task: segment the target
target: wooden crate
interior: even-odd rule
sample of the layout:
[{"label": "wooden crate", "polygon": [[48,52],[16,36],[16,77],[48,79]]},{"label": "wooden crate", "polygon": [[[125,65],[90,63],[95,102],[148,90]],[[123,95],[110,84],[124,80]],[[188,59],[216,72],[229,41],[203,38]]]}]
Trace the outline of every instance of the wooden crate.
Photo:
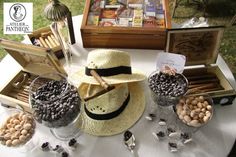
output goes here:
[{"label": "wooden crate", "polygon": [[28,102],[28,98],[29,86],[33,79],[40,75],[47,73],[61,73],[66,75],[65,71],[61,65],[58,59],[55,55],[53,50],[51,49],[30,45],[4,39],[0,39],[0,46],[4,48],[22,67],[22,70],[17,70],[15,74],[5,82],[0,84],[4,84],[0,88],[0,101],[4,104],[14,107],[18,105],[25,109],[26,111],[31,112],[30,107]]},{"label": "wooden crate", "polygon": [[[33,44],[32,40],[35,39],[41,41],[38,39],[43,38],[40,40],[44,40],[45,43],[43,45],[40,41],[40,46],[43,47],[53,49],[51,50],[55,53],[56,57],[60,59],[64,57],[61,46],[60,45],[58,41],[50,28],[51,27],[44,27],[34,31],[30,34],[25,35],[25,43],[29,44]],[[46,42],[46,46],[45,44]],[[45,41],[46,40],[48,41]]]},{"label": "wooden crate", "polygon": [[203,28],[196,28],[174,29],[169,29],[167,35],[167,39],[166,52],[175,53],[181,54],[186,56],[186,68],[183,73],[187,78],[189,82],[189,91],[195,91],[209,94],[213,99],[214,103],[217,104],[227,105],[232,103],[236,96],[236,92],[224,74],[218,66],[216,62],[218,55],[218,51],[223,33],[224,29],[223,27],[207,27]]},{"label": "wooden crate", "polygon": [[164,49],[165,47],[166,35],[166,30],[167,28],[171,28],[171,21],[169,13],[168,5],[168,0],[163,0],[164,18],[165,19],[164,24],[164,28],[152,27],[127,27],[113,26],[109,27],[93,26],[87,24],[89,13],[90,12],[91,0],[86,0],[86,1],[81,28],[81,33],[82,37],[83,45],[86,48],[96,48],[100,47],[107,48],[124,48],[147,49]]}]

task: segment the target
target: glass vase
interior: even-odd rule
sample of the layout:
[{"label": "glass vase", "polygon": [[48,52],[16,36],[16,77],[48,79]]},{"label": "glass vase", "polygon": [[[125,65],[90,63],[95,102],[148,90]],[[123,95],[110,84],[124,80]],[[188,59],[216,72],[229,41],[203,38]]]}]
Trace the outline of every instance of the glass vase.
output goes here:
[{"label": "glass vase", "polygon": [[78,136],[80,130],[79,127],[79,121],[80,113],[81,101],[76,88],[68,83],[66,78],[64,75],[57,73],[49,73],[38,77],[31,82],[29,93],[29,102],[31,107],[33,111],[33,115],[36,121],[41,124],[50,128],[50,130],[55,137],[62,140],[66,140]]}]

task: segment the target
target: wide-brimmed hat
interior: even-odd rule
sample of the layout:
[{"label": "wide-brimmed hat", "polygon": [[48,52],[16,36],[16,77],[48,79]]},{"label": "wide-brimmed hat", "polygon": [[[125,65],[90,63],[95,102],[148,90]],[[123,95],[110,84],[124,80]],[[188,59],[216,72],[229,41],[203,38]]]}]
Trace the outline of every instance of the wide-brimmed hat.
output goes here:
[{"label": "wide-brimmed hat", "polygon": [[[80,120],[81,119],[83,124],[82,127],[83,131],[89,134],[97,136],[109,136],[121,133],[128,129],[136,123],[142,115],[144,111],[145,107],[145,99],[141,83],[124,83],[122,84],[117,84],[114,89],[106,93],[88,101],[84,103],[81,112]],[[101,90],[101,86],[88,84],[80,84],[79,90],[81,97],[85,97],[94,93]]]},{"label": "wide-brimmed hat", "polygon": [[108,84],[116,84],[130,82],[142,81],[146,78],[144,74],[140,71],[131,67],[131,61],[129,53],[117,50],[103,49],[97,49],[90,52],[89,53],[87,59],[87,63],[86,67],[81,67],[74,73],[70,76],[70,80],[73,80],[73,82],[79,81],[84,83],[95,84],[99,84],[93,77],[90,73],[91,70],[95,70]]}]

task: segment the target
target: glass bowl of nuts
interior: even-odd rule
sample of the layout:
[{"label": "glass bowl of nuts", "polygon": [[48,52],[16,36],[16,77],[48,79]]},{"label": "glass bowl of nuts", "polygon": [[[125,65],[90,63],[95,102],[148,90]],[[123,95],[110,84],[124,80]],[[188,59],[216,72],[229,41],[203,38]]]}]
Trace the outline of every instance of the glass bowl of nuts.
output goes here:
[{"label": "glass bowl of nuts", "polygon": [[181,96],[182,96],[187,92],[188,86],[188,82],[186,78],[183,74],[177,73],[166,73],[162,71],[158,71],[158,70],[150,74],[148,78],[148,83],[149,87],[151,90],[151,95],[155,103],[161,106],[172,106],[177,104]]},{"label": "glass bowl of nuts", "polygon": [[[1,113],[0,120],[1,125],[0,130],[0,138],[1,144],[6,146],[9,147],[17,149],[21,152],[27,151],[31,151],[35,146],[36,148],[36,143],[37,141],[32,140],[35,133],[36,124],[31,114],[15,109],[9,109]],[[28,146],[29,142],[31,144],[30,149]]]},{"label": "glass bowl of nuts", "polygon": [[[199,128],[207,124],[211,119],[213,115],[213,101],[211,97],[207,94],[196,94],[192,95],[188,95],[181,98],[176,106],[174,106],[174,110],[177,116],[180,121],[180,126],[182,126],[182,129],[191,129],[195,131]],[[181,125],[182,122],[184,125]]]}]

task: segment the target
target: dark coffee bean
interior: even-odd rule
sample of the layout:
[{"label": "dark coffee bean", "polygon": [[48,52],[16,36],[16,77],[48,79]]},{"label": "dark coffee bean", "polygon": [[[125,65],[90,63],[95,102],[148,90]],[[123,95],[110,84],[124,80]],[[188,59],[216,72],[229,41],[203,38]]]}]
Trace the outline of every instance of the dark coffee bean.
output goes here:
[{"label": "dark coffee bean", "polygon": [[150,113],[149,116],[153,118],[157,117],[156,116],[155,114]]},{"label": "dark coffee bean", "polygon": [[55,148],[52,149],[52,150],[57,152],[60,153],[64,151],[64,148],[62,146],[58,145],[56,145]]},{"label": "dark coffee bean", "polygon": [[53,151],[54,151],[58,150],[60,146],[58,145],[56,145],[54,149],[53,147]]},{"label": "dark coffee bean", "polygon": [[61,156],[64,157],[68,157],[70,155],[66,152],[62,152]]},{"label": "dark coffee bean", "polygon": [[126,132],[125,130],[124,137],[125,142],[126,141],[131,138],[132,134],[133,136],[132,131],[131,133],[128,129]]},{"label": "dark coffee bean", "polygon": [[43,143],[41,147],[44,148],[48,147],[49,143],[48,142],[44,142],[46,143]]},{"label": "dark coffee bean", "polygon": [[49,142],[45,142],[41,145],[41,149],[44,151],[49,151],[50,149]]},{"label": "dark coffee bean", "polygon": [[170,142],[168,143],[171,148],[177,148],[177,144],[175,143]]},{"label": "dark coffee bean", "polygon": [[166,120],[162,118],[160,118],[160,121],[165,122],[166,122]]},{"label": "dark coffee bean", "polygon": [[190,139],[190,135],[187,133],[181,133],[181,137],[184,139]]},{"label": "dark coffee bean", "polygon": [[175,132],[175,130],[171,128],[167,128],[167,134],[169,135],[171,133]]},{"label": "dark coffee bean", "polygon": [[159,132],[155,134],[159,137],[164,137],[165,135],[165,133],[161,131],[159,131]]},{"label": "dark coffee bean", "polygon": [[70,146],[72,146],[76,144],[77,143],[76,138],[75,140],[74,138],[70,140],[68,144]]}]

